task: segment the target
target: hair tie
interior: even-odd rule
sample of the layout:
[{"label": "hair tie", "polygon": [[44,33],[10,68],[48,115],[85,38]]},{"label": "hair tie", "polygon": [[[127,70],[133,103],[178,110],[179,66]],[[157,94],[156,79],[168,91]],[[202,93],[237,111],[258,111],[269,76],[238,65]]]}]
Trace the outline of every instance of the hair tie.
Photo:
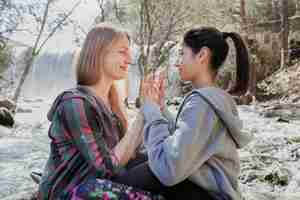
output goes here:
[{"label": "hair tie", "polygon": [[226,32],[222,32],[223,39],[225,40],[229,37],[231,33]]}]

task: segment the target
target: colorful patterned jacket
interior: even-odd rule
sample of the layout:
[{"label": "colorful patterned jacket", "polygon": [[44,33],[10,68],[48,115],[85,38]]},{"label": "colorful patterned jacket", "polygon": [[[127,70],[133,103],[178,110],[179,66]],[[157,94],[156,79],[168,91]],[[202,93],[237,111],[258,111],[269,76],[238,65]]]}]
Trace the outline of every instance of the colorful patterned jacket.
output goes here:
[{"label": "colorful patterned jacket", "polygon": [[69,194],[67,193],[78,185],[91,177],[104,178],[110,178],[118,173],[122,169],[118,164],[117,158],[112,152],[113,147],[119,142],[122,129],[120,121],[104,104],[102,100],[98,98],[85,86],[78,86],[77,88],[71,89],[64,92],[57,97],[48,114],[48,118],[51,122],[48,134],[51,140],[50,149],[50,155],[43,173],[43,177],[39,186],[38,199],[58,199]]}]

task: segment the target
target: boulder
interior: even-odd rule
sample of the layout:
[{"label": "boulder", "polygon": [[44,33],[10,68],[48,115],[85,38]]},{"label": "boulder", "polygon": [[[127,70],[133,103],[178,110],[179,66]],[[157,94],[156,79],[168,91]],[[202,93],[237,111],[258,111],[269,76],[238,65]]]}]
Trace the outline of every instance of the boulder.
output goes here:
[{"label": "boulder", "polygon": [[16,106],[16,105],[12,100],[6,99],[0,99],[0,107],[4,107],[11,111],[15,110]]},{"label": "boulder", "polygon": [[31,109],[17,108],[16,112],[19,113],[32,113],[32,109]]},{"label": "boulder", "polygon": [[6,107],[0,107],[0,125],[6,126],[8,127],[12,127],[14,123],[13,115],[11,113]]}]

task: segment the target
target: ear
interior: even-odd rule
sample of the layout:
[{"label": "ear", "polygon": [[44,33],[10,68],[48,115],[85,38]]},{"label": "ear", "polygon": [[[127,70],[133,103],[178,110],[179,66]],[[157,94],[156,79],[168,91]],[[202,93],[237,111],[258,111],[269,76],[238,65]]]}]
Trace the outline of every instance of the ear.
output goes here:
[{"label": "ear", "polygon": [[196,56],[197,56],[197,61],[201,64],[202,64],[208,61],[209,59],[210,54],[210,50],[209,48],[204,46],[204,47],[201,48],[201,49]]}]

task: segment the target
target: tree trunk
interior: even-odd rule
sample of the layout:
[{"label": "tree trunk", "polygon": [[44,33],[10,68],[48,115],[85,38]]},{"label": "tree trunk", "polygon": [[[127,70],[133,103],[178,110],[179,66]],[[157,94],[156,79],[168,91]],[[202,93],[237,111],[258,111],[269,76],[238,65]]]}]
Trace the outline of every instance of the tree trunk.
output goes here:
[{"label": "tree trunk", "polygon": [[300,16],[300,1],[298,0],[296,2],[296,11],[295,15]]},{"label": "tree trunk", "polygon": [[21,89],[26,79],[26,78],[29,73],[34,60],[33,50],[30,49],[30,54],[28,58],[28,60],[26,60],[25,68],[19,82],[15,92],[12,100],[16,103],[20,95]]},{"label": "tree trunk", "polygon": [[26,65],[23,73],[16,89],[15,93],[13,97],[13,101],[16,102],[17,102],[18,99],[23,85],[33,63],[35,57],[37,53],[38,45],[42,36],[42,34],[44,30],[48,16],[50,4],[51,4],[52,0],[48,0],[46,5],[42,21],[41,27],[39,31],[38,35],[35,41],[33,48],[30,50],[31,52],[30,56],[26,62]]},{"label": "tree trunk", "polygon": [[[245,0],[240,0],[240,8],[241,24],[243,36],[245,42],[248,47],[248,40],[249,42],[248,33],[250,32],[249,29],[248,22],[246,14],[246,4]],[[248,90],[247,92],[254,96],[256,95],[256,86],[257,82],[256,71],[255,67],[256,67],[250,59],[250,64],[249,79],[249,83]]]},{"label": "tree trunk", "polygon": [[44,11],[43,18],[41,23],[41,27],[39,31],[38,35],[35,41],[32,49],[30,50],[31,52],[27,61],[26,60],[26,65],[23,73],[16,89],[15,93],[13,97],[13,101],[17,102],[19,96],[23,85],[33,63],[36,56],[39,54],[46,43],[55,33],[58,29],[68,18],[74,11],[76,7],[78,7],[81,2],[82,1],[78,1],[68,14],[57,24],[40,46],[39,45],[40,41],[41,43],[42,36],[44,32],[47,21],[48,18],[50,5],[55,1],[51,0],[48,0]]},{"label": "tree trunk", "polygon": [[243,33],[243,34],[247,34],[247,24],[246,11],[245,4],[245,0],[240,0],[240,9],[241,23],[242,23],[241,25]]},{"label": "tree trunk", "polygon": [[[272,0],[272,4],[273,8],[272,11],[273,15],[272,20],[276,20],[280,21],[281,19],[281,12],[279,4],[280,3],[276,0]],[[272,32],[279,32],[280,30],[280,26],[278,26],[278,25],[274,23],[274,24],[271,25],[271,28]]]},{"label": "tree trunk", "polygon": [[282,41],[281,54],[281,69],[283,69],[286,65],[288,61],[288,46],[289,30],[289,26],[288,9],[288,0],[282,0],[282,8],[281,25],[281,37]]}]

